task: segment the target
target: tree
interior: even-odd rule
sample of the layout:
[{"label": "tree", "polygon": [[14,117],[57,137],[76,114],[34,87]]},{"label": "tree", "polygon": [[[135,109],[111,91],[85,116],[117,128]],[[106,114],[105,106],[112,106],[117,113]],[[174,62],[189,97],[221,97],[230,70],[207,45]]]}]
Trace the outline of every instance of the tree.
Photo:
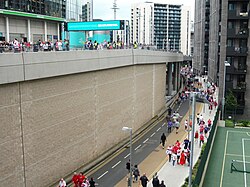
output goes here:
[{"label": "tree", "polygon": [[237,105],[237,100],[232,91],[231,90],[227,93],[226,98],[226,102],[225,103],[227,111],[228,110],[235,110],[238,104]]},{"label": "tree", "polygon": [[233,116],[233,120],[235,124],[235,118],[237,106],[238,106],[237,99],[231,90],[230,89],[226,96],[225,107],[226,107],[226,111],[230,111],[228,112],[232,113]]}]

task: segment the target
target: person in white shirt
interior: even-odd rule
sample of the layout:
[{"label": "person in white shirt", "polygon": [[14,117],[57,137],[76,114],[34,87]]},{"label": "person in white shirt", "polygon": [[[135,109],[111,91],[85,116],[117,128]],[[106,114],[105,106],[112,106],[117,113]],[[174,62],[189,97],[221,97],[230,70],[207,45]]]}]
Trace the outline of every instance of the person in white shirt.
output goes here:
[{"label": "person in white shirt", "polygon": [[61,180],[60,179],[58,187],[66,187],[66,183],[64,179],[62,177]]}]

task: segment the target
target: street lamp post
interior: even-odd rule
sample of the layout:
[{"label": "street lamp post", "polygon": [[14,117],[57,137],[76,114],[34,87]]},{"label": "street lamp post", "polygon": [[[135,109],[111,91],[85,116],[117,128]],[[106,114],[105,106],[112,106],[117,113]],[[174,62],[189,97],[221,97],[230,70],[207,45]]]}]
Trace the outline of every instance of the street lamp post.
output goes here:
[{"label": "street lamp post", "polygon": [[196,106],[195,108],[196,100],[196,92],[191,92],[190,94],[190,98],[192,98],[192,125],[191,140],[191,149],[190,160],[189,175],[189,187],[193,186],[192,185],[192,173],[193,161],[194,145],[194,139],[195,123],[195,112]]},{"label": "street lamp post", "polygon": [[129,184],[130,182],[130,187],[132,187],[132,128],[127,127],[123,127],[122,130],[125,131],[129,131],[130,133],[130,179]]},{"label": "street lamp post", "polygon": [[230,65],[226,60],[224,63],[224,71],[223,84],[222,99],[222,118],[220,119],[224,120],[225,105],[225,89],[226,75],[226,67],[229,67]]}]

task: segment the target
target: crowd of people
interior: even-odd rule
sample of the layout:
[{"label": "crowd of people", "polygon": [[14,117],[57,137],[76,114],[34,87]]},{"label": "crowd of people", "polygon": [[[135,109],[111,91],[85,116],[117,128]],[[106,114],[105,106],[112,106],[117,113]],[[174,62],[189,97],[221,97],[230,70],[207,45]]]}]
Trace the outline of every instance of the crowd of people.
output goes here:
[{"label": "crowd of people", "polygon": [[105,50],[118,49],[123,49],[127,48],[132,49],[140,49],[155,50],[156,48],[155,46],[139,44],[136,42],[125,45],[123,41],[108,41],[104,40],[103,42],[99,42],[95,40],[87,40],[76,46],[72,45],[70,45],[69,40],[66,39],[62,40],[57,40],[53,42],[49,40],[45,41],[39,40],[35,42],[29,42],[21,40],[19,40],[16,38],[13,40],[8,42],[4,41],[0,41],[0,53],[7,52],[12,52],[17,53],[21,52],[25,52],[52,51],[69,51],[71,46],[72,50],[102,50],[107,49]]},{"label": "crowd of people", "polygon": [[57,40],[54,42],[50,41],[44,41],[38,40],[38,41],[33,43],[31,42],[19,41],[19,40],[15,38],[13,41],[8,42],[4,41],[0,41],[0,53],[5,52],[12,52],[16,53],[25,52],[29,52],[34,51],[32,52],[45,51],[69,51],[69,41],[65,39],[66,40]]}]

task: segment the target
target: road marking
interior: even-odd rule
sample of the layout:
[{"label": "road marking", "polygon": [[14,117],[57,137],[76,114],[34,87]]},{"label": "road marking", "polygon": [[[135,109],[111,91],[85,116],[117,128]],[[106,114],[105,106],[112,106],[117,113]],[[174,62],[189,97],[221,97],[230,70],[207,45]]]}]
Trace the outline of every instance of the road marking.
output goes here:
[{"label": "road marking", "polygon": [[126,159],[130,154],[130,153],[123,158]]},{"label": "road marking", "polygon": [[[246,163],[245,152],[245,140],[248,141],[246,140],[250,140],[250,139],[248,139],[242,138],[242,142],[243,156],[243,163],[244,171],[246,171],[246,164],[245,161]],[[247,187],[247,174],[248,173],[244,172],[244,181],[245,187]]]},{"label": "road marking", "polygon": [[157,133],[161,128],[160,126],[157,130]]},{"label": "road marking", "polygon": [[250,135],[250,133],[248,132],[246,132],[249,137]]},{"label": "road marking", "polygon": [[141,147],[141,144],[135,148],[135,151]]},{"label": "road marking", "polygon": [[117,162],[114,166],[113,164],[112,169],[116,167],[117,165],[121,163],[121,161]]},{"label": "road marking", "polygon": [[227,131],[226,138],[225,146],[224,150],[224,154],[222,166],[222,172],[220,180],[220,187],[222,187],[223,178],[224,172],[225,161],[227,148],[228,135],[229,131]]},{"label": "road marking", "polygon": [[154,132],[153,135],[152,133],[150,137],[152,137],[156,134]]},{"label": "road marking", "polygon": [[148,137],[147,139],[142,142],[145,143],[150,139]]},{"label": "road marking", "polygon": [[[243,157],[243,155],[233,154],[227,153],[226,156],[230,156],[239,157]],[[245,155],[246,158],[250,158],[250,156]]]},{"label": "road marking", "polygon": [[105,172],[100,176],[97,178],[98,180],[108,173],[108,171]]},{"label": "road marking", "polygon": [[165,124],[164,122],[162,125],[162,128]]}]

